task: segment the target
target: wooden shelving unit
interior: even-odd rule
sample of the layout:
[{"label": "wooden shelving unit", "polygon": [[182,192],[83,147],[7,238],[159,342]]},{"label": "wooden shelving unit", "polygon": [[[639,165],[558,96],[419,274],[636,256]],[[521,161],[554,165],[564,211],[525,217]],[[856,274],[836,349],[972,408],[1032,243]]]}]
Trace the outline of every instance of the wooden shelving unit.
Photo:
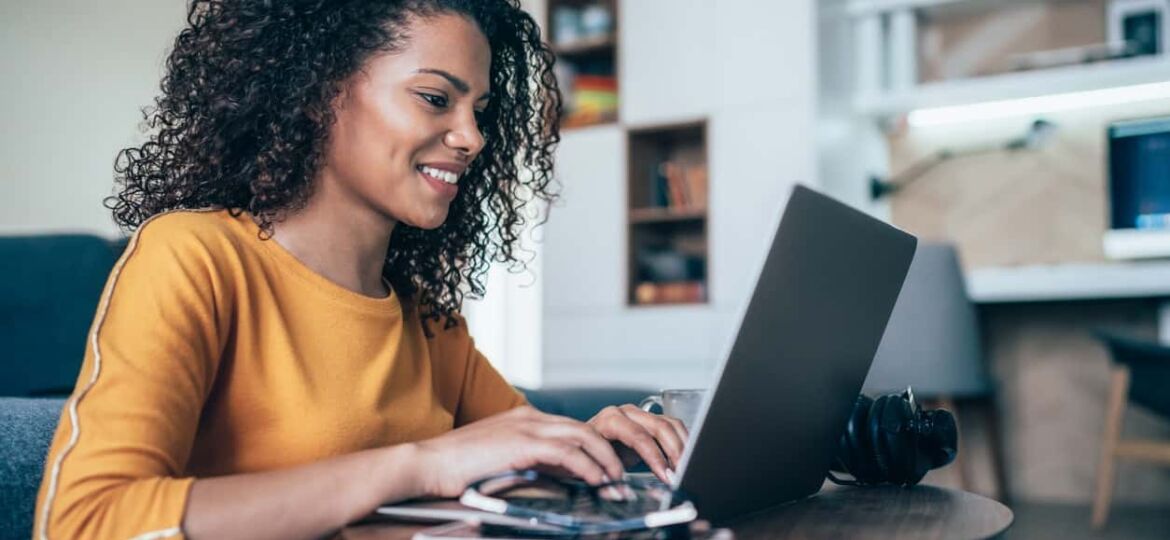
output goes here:
[{"label": "wooden shelving unit", "polygon": [[[973,68],[969,72],[943,75],[936,66],[932,70],[922,54],[923,35],[942,21],[969,18],[1004,10],[1017,9],[1026,4],[1049,4],[1046,17],[1056,17],[1054,9],[1060,5],[1073,6],[1079,2],[1054,0],[850,0],[846,7],[854,34],[856,60],[854,108],[860,114],[879,119],[894,119],[914,110],[1029,98],[1060,94],[1110,90],[1114,88],[1162,83],[1170,79],[1170,57],[1165,53],[1108,56],[1103,48],[1110,24],[1107,9],[1081,10],[1074,26],[1081,37],[1065,37],[1047,46],[1047,53],[1064,52],[1052,57],[1065,59],[1037,63],[1034,56],[1046,51],[1029,49],[1030,45],[1014,51],[1007,42],[1003,47],[991,47],[981,58],[967,60],[970,64],[983,66],[983,71]],[[1079,62],[1070,56],[1078,47],[1082,49]],[[1049,38],[1037,38],[1023,42],[1043,41]]]},{"label": "wooden shelving unit", "polygon": [[565,101],[565,112],[561,126],[567,129],[618,122],[618,0],[548,0],[548,19],[545,26],[548,32],[548,40],[557,56],[556,72]]},{"label": "wooden shelving unit", "polygon": [[[628,149],[626,179],[628,189],[626,293],[628,306],[708,303],[707,121],[703,119],[623,129]],[[546,38],[557,57],[557,75],[565,100],[565,114],[562,120],[562,129],[620,123],[618,102],[620,42],[618,0],[547,0]]]},{"label": "wooden shelving unit", "polygon": [[888,91],[858,96],[853,104],[859,113],[875,117],[893,117],[919,108],[954,106],[993,101],[1027,98],[1046,95],[1103,90],[1120,87],[1164,82],[1170,79],[1170,60],[1151,56],[988,76],[970,79],[922,84],[899,91]]},{"label": "wooden shelving unit", "polygon": [[634,306],[707,303],[708,213],[707,125],[705,120],[632,129],[627,133],[628,155],[628,304]]}]

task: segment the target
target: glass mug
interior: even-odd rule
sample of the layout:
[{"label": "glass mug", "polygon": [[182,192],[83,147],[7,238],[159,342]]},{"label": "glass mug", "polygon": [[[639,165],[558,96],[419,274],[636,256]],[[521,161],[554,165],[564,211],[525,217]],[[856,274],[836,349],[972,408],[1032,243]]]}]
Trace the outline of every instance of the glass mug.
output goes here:
[{"label": "glass mug", "polygon": [[680,419],[688,431],[692,429],[696,421],[707,390],[703,389],[667,389],[646,397],[640,402],[639,407],[649,412],[654,405],[661,407],[664,415]]}]

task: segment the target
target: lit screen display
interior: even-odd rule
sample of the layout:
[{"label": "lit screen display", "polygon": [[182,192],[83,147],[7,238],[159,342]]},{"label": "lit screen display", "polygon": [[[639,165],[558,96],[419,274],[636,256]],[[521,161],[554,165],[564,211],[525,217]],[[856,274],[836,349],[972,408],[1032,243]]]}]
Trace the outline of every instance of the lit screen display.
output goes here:
[{"label": "lit screen display", "polygon": [[1111,208],[1111,228],[1116,229],[1170,229],[1170,117],[1147,120],[1118,123],[1109,127],[1109,177]]}]

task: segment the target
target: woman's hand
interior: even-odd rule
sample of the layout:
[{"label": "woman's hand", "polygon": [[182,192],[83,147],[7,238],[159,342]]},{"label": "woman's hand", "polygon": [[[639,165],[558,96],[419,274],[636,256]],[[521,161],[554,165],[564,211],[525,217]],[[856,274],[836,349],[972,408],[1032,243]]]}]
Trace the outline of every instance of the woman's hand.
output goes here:
[{"label": "woman's hand", "polygon": [[587,422],[602,436],[616,443],[617,450],[626,465],[632,465],[640,457],[657,477],[667,483],[671,482],[682,456],[685,443],[688,439],[688,433],[682,422],[674,418],[650,413],[632,404],[607,407]]},{"label": "woman's hand", "polygon": [[419,454],[417,472],[420,476],[421,490],[425,496],[456,497],[472,482],[486,476],[504,471],[534,468],[572,475],[595,485],[622,478],[624,472],[621,461],[611,444],[590,425],[567,418],[542,413],[528,405],[464,426],[432,439],[416,443]]}]

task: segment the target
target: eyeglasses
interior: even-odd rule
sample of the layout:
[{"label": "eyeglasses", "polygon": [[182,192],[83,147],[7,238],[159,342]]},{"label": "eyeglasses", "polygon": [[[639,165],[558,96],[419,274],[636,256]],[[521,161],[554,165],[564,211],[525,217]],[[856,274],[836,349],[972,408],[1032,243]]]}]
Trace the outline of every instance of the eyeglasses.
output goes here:
[{"label": "eyeglasses", "polygon": [[634,478],[595,486],[579,481],[552,476],[532,470],[507,472],[482,479],[471,484],[460,498],[460,502],[468,507],[524,519],[535,525],[551,525],[571,534],[596,534],[659,527],[692,521],[698,516],[695,507],[678,493],[664,486]]}]

